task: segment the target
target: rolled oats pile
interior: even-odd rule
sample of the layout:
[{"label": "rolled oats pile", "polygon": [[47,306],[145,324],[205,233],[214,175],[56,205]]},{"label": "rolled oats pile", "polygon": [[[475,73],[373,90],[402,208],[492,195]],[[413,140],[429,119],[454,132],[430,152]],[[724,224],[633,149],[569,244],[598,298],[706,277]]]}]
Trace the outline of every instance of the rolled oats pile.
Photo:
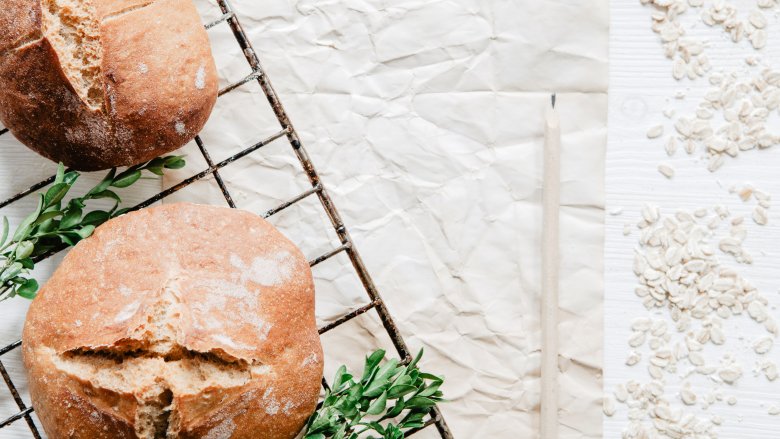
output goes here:
[{"label": "rolled oats pile", "polygon": [[[724,206],[667,212],[657,206],[644,205],[638,225],[626,224],[622,233],[629,239],[638,239],[632,270],[636,279],[635,293],[649,313],[632,321],[626,347],[625,366],[642,369],[641,378],[629,380],[607,390],[603,407],[606,416],[627,416],[628,422],[622,438],[717,438],[720,427],[730,420],[709,410],[711,406],[739,406],[734,389],[747,373],[770,382],[778,378],[777,366],[768,357],[779,331],[766,296],[741,274],[754,261],[754,255],[742,246],[748,235],[748,221],[760,226],[768,225],[771,195],[747,182],[728,188],[750,211],[744,215],[734,215]],[[675,179],[675,160],[681,150],[700,160],[713,173],[744,152],[769,148],[780,143],[780,126],[772,120],[780,115],[780,72],[762,63],[760,56],[768,42],[767,29],[780,13],[780,4],[774,0],[757,0],[753,2],[730,2],[719,0],[639,0],[650,14],[651,30],[658,35],[663,55],[670,60],[670,75],[681,84],[706,81],[707,91],[694,103],[692,112],[669,107],[662,112],[667,122],[653,124],[646,129],[647,140],[662,147],[669,159],[656,166],[661,178]],[[744,54],[745,65],[731,71],[712,64],[706,53],[716,44],[736,45]],[[757,325],[763,334],[752,339],[725,329],[725,323],[739,319],[740,325]],[[714,29],[724,37],[715,42],[692,36],[694,27]],[[780,401],[764,408],[768,416],[780,415]],[[680,90],[669,101],[687,99],[687,91]],[[745,348],[739,353],[728,346]]]},{"label": "rolled oats pile", "polygon": [[[737,384],[747,368],[746,359],[718,349],[727,343],[730,337],[739,337],[724,331],[723,324],[726,319],[741,318],[763,327],[765,335],[749,342],[761,371],[769,381],[778,378],[776,365],[761,357],[772,350],[779,326],[767,311],[768,300],[717,251],[739,263],[750,263],[749,256],[740,245],[747,235],[742,217],[732,217],[724,206],[716,206],[712,212],[702,209],[692,212],[681,210],[672,215],[664,215],[657,206],[646,205],[642,210],[642,220],[636,225],[640,232],[633,267],[637,282],[635,293],[649,311],[662,310],[662,318],[638,318],[632,322],[625,365],[646,368],[648,380],[641,382],[634,379],[619,385],[604,400],[605,415],[614,416],[617,404],[626,405],[629,423],[624,432],[624,438],[670,437],[675,438],[717,438],[717,427],[724,422],[718,415],[702,416],[701,412],[716,404],[736,405],[737,401],[733,396],[726,396],[730,387]],[[691,385],[693,379],[704,380],[712,390],[703,395],[695,393]],[[707,348],[719,354],[720,360],[716,363],[708,363],[703,352]],[[729,225],[728,235],[718,236],[717,231],[723,222]],[[690,406],[698,406],[701,410],[690,410]]]}]

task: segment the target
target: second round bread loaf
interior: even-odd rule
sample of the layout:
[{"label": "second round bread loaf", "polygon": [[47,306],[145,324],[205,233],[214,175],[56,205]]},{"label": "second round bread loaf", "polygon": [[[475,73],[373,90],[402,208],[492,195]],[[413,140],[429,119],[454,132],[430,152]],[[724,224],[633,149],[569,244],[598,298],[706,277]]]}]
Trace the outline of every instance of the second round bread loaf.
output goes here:
[{"label": "second round bread loaf", "polygon": [[233,209],[189,204],[174,204],[146,209],[108,221],[72,250],[32,303],[23,332],[23,355],[35,410],[50,439],[182,438],[187,439],[291,439],[298,433],[317,404],[323,368],[322,352],[314,316],[314,290],[310,267],[299,250],[269,224],[254,214]]}]

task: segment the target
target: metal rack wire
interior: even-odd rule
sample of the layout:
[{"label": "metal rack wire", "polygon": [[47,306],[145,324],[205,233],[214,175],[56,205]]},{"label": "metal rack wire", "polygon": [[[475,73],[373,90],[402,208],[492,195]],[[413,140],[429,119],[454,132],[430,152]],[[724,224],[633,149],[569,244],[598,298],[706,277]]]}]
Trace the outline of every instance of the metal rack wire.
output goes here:
[{"label": "metal rack wire", "polygon": [[[361,315],[372,311],[376,312],[401,360],[409,361],[411,356],[408,348],[363,262],[361,257],[349,233],[286,113],[268,78],[262,68],[258,57],[241,25],[238,17],[228,0],[217,0],[223,16],[205,25],[206,29],[225,24],[229,26],[253,73],[219,91],[220,97],[254,80],[260,85],[280,125],[281,130],[261,141],[217,163],[213,161],[202,139],[197,135],[195,141],[208,167],[204,171],[183,180],[133,207],[133,210],[144,208],[180,190],[197,181],[212,175],[229,206],[235,208],[235,203],[220,174],[221,169],[253,153],[268,144],[282,138],[286,138],[310,182],[310,188],[276,207],[267,211],[263,216],[267,218],[311,196],[316,195],[340,241],[341,245],[308,262],[313,267],[343,252],[347,255],[369,299],[368,303],[343,315],[334,321],[320,328],[318,333],[323,334]],[[27,422],[33,438],[41,438],[41,434],[32,418],[34,407],[26,404],[2,362],[3,355],[21,347],[21,340],[0,348],[0,372],[19,411],[13,415],[0,421],[0,430],[20,420]],[[423,429],[434,427],[442,439],[454,438],[438,407],[433,407],[424,427],[408,432],[409,436]],[[48,185],[54,180],[52,176],[1,202],[0,209]],[[0,135],[6,134],[9,130],[1,129]],[[323,378],[323,386],[327,387],[327,382]]]}]

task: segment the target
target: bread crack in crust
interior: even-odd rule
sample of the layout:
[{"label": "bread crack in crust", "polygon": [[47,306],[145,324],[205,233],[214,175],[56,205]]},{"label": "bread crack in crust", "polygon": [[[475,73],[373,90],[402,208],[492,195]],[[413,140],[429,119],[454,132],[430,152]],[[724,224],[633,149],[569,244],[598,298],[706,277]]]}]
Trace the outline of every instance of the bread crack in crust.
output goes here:
[{"label": "bread crack in crust", "polygon": [[146,7],[154,3],[153,1],[148,1],[138,4],[132,4],[124,8],[111,13],[102,17],[102,21],[104,22],[110,19],[115,18]]},{"label": "bread crack in crust", "polygon": [[79,170],[95,170],[140,163],[179,148],[194,138],[204,125],[216,101],[218,90],[218,78],[207,35],[192,0],[4,0],[0,12],[0,25],[4,30],[0,35],[0,121],[24,144],[44,156]]},{"label": "bread crack in crust", "polygon": [[76,246],[67,256],[30,306],[23,335],[23,357],[27,368],[34,407],[49,438],[124,438],[293,439],[316,406],[322,374],[322,352],[314,316],[314,289],[308,261],[293,244],[257,215],[233,209],[176,203],[147,209],[109,221]]},{"label": "bread crack in crust", "polygon": [[90,1],[60,0],[42,0],[44,36],[51,42],[66,76],[80,98],[86,104],[93,110],[103,109],[105,100],[104,85],[101,66],[103,58],[99,32],[99,26],[95,11]]}]

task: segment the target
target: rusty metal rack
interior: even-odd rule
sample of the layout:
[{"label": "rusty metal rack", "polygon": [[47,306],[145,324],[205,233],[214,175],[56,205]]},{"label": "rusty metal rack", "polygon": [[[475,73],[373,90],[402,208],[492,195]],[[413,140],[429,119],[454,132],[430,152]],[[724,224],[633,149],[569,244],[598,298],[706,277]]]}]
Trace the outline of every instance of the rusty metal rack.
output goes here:
[{"label": "rusty metal rack", "polygon": [[[264,146],[282,138],[286,138],[310,182],[310,188],[267,212],[263,216],[267,218],[313,195],[318,198],[341,244],[309,262],[312,267],[342,252],[346,253],[368,297],[366,304],[343,315],[334,321],[320,328],[318,333],[323,334],[358,316],[372,311],[376,312],[401,360],[409,361],[411,357],[409,350],[364,264],[352,239],[312,162],[261,65],[258,57],[241,25],[238,17],[228,0],[216,0],[223,14],[217,19],[205,25],[207,30],[220,25],[229,26],[252,71],[248,76],[220,90],[219,97],[255,80],[262,89],[282,129],[270,136],[217,163],[213,161],[203,141],[199,136],[194,139],[208,166],[205,170],[183,180],[133,207],[134,210],[149,206],[199,180],[213,176],[229,206],[236,207],[232,197],[220,174],[221,169],[255,152]],[[35,409],[25,402],[2,362],[2,356],[22,346],[20,340],[0,348],[0,372],[19,411],[11,416],[0,421],[0,430],[18,421],[24,420],[29,427],[33,438],[42,438],[41,433],[33,419]],[[422,428],[407,432],[409,436],[423,429],[435,428],[442,439],[454,438],[438,407],[434,407]],[[0,203],[2,208],[48,185],[54,180],[53,176],[40,182]],[[1,129],[0,135],[6,134],[9,130]],[[328,385],[323,378],[323,387]]]}]

